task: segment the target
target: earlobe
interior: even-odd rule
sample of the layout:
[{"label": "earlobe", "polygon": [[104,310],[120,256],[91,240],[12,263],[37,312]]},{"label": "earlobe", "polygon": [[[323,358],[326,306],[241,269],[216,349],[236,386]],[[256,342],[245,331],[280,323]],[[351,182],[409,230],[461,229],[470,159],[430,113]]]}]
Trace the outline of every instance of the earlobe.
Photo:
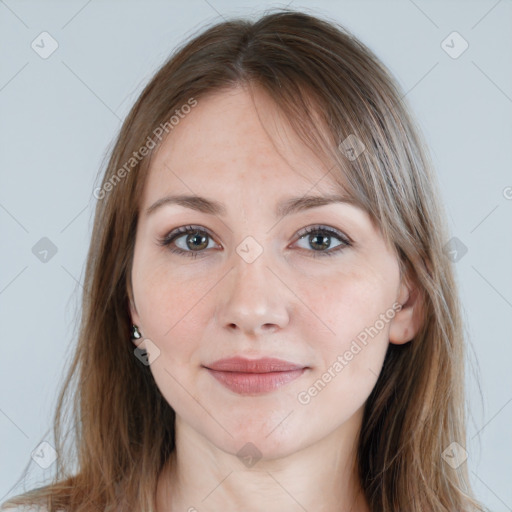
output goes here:
[{"label": "earlobe", "polygon": [[135,307],[132,301],[130,299],[129,304],[129,309],[130,313],[131,323],[137,325],[139,324],[139,317]]},{"label": "earlobe", "polygon": [[389,339],[390,343],[397,344],[404,344],[412,340],[417,334],[422,326],[423,316],[423,298],[418,286],[410,283],[406,281],[401,284],[400,291],[397,302],[402,305],[401,309],[396,313],[390,324]]},{"label": "earlobe", "polygon": [[130,319],[130,337],[132,342],[135,346],[139,347],[142,342],[142,333],[140,333],[140,320],[133,299],[130,289],[128,289],[128,299]]},{"label": "earlobe", "polygon": [[133,344],[138,348],[145,349],[145,345],[143,336],[141,331],[138,325],[134,323],[133,322],[130,326],[130,338]]},{"label": "earlobe", "polygon": [[131,327],[131,338],[135,345],[136,343],[137,347],[141,342],[142,335],[141,334],[137,325],[133,324]]}]

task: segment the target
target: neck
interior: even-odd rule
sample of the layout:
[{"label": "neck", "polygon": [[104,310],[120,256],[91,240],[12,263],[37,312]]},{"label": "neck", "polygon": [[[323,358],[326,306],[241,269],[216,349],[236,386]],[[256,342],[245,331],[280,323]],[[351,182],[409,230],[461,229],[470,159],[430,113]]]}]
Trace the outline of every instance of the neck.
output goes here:
[{"label": "neck", "polygon": [[241,509],[247,512],[265,511],[270,512],[287,510],[300,512],[312,510],[320,512],[370,512],[359,482],[356,461],[356,451],[357,417],[352,418],[337,431],[310,446],[284,457],[273,459],[263,458],[247,468],[236,455],[221,450],[177,417],[176,422],[176,449],[159,478],[157,494],[157,512],[173,512],[177,511],[204,512]]}]

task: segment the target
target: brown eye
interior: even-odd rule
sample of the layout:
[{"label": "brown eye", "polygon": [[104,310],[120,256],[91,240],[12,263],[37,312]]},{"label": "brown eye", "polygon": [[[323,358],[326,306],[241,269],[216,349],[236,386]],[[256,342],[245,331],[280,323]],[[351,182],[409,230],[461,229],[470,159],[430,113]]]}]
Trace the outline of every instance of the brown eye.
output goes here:
[{"label": "brown eye", "polygon": [[[208,244],[208,238],[209,238],[207,234],[202,234],[199,232],[195,232],[192,234],[190,234],[185,237],[185,243],[187,247],[191,250],[199,250],[207,248]],[[182,238],[181,236],[176,239]]]},{"label": "brown eye", "polygon": [[202,254],[206,249],[211,248],[210,243],[214,241],[207,231],[201,228],[193,226],[185,226],[176,229],[159,241],[159,244],[163,246],[168,246],[171,252],[186,256],[195,257]]}]

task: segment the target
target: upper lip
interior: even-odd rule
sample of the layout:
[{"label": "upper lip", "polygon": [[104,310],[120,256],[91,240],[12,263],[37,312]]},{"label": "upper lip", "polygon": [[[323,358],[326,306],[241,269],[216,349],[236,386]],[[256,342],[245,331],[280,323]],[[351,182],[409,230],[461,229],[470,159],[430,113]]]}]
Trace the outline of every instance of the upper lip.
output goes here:
[{"label": "upper lip", "polygon": [[218,360],[214,362],[204,366],[212,370],[232,372],[255,373],[265,373],[296,370],[305,368],[306,366],[275,358],[270,358],[250,359],[239,357],[232,357]]}]

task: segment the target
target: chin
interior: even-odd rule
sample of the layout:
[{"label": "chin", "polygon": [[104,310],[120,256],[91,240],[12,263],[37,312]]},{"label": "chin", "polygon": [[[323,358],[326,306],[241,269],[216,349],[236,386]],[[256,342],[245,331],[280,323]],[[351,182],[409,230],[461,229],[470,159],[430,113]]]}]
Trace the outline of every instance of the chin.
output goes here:
[{"label": "chin", "polygon": [[204,436],[208,438],[210,442],[220,449],[237,457],[248,467],[253,467],[244,462],[244,458],[263,460],[270,460],[284,458],[300,450],[316,440],[304,437],[307,433],[304,428],[295,430],[294,426],[283,427],[283,419],[288,414],[271,414],[272,421],[268,417],[263,421],[258,421],[254,418],[246,415],[238,421],[232,421],[225,425],[227,432],[220,428],[215,428],[215,431],[203,432]]}]

